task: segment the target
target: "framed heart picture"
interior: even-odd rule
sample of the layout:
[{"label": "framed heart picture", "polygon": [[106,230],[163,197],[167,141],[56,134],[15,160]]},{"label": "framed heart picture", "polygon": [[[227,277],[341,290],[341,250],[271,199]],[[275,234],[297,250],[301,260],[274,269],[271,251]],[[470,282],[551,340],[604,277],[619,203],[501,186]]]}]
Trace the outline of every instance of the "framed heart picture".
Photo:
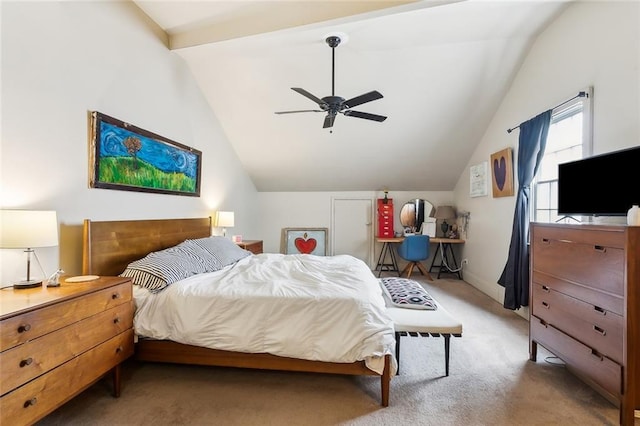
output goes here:
[{"label": "framed heart picture", "polygon": [[514,196],[513,171],[513,156],[511,148],[506,148],[491,155],[491,160],[490,164],[492,177],[492,192],[494,198],[509,196]]},{"label": "framed heart picture", "polygon": [[283,228],[282,239],[282,252],[285,254],[309,254],[323,256],[327,255],[327,248],[328,228]]}]

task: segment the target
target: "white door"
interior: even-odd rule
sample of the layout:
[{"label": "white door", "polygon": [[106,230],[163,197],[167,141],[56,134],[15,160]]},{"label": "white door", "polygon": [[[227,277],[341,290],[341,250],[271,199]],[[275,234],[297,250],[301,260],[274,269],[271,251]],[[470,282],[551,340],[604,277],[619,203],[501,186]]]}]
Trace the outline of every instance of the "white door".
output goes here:
[{"label": "white door", "polygon": [[334,198],[332,204],[332,221],[331,232],[333,245],[332,248],[332,254],[336,255],[341,254],[349,254],[364,261],[370,267],[372,267],[373,250],[373,234],[374,230],[373,221],[373,200],[364,198]]}]

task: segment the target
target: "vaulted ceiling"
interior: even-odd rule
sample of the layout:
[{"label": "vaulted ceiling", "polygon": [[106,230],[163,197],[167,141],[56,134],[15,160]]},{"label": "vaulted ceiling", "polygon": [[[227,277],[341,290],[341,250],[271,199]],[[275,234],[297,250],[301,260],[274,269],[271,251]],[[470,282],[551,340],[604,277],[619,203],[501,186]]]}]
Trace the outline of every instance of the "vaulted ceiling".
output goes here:
[{"label": "vaulted ceiling", "polygon": [[[462,1],[311,1],[162,1],[140,0],[134,2],[169,35],[170,48],[186,61],[227,137],[259,191],[452,190],[537,35],[565,8],[567,1],[470,0]],[[340,35],[343,41],[335,50],[335,95],[349,99],[376,89],[384,97],[358,106],[354,110],[388,117],[384,123],[338,114],[332,129],[322,128],[326,112],[309,112],[277,115],[276,111],[320,109],[316,103],[291,88],[302,88],[319,98],[332,95],[332,51],[325,41],[327,35]]]}]

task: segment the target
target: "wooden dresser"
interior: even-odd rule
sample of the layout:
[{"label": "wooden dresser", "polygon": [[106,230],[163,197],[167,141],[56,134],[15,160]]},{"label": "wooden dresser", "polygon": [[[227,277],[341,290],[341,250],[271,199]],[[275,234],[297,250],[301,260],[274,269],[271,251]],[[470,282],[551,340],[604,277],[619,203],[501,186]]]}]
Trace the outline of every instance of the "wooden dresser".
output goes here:
[{"label": "wooden dresser", "polygon": [[120,363],[133,354],[133,315],[132,286],[130,278],[112,277],[103,277],[97,280],[78,283],[66,283],[63,279],[60,287],[41,287],[17,290],[10,288],[0,290],[0,424],[13,425],[31,424],[45,416],[97,381],[107,373],[113,371],[114,396],[120,396]]},{"label": "wooden dresser", "polygon": [[246,250],[250,251],[254,254],[259,254],[263,253],[263,241],[261,240],[246,240],[244,241],[235,243],[238,245],[238,246]]},{"label": "wooden dresser", "polygon": [[536,361],[538,343],[563,360],[569,369],[615,404],[620,407],[620,425],[634,425],[634,410],[640,410],[640,227],[591,225],[541,224],[531,224],[530,359]]}]

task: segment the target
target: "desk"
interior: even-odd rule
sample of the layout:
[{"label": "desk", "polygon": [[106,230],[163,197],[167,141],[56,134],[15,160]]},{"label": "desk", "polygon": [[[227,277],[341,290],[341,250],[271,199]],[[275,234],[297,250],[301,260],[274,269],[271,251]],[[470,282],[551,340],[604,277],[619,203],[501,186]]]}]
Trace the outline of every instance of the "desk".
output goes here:
[{"label": "desk", "polygon": [[[437,278],[439,279],[442,273],[454,274],[458,275],[458,279],[462,280],[462,268],[459,267],[451,244],[464,244],[465,240],[461,239],[441,238],[434,237],[430,239],[430,243],[438,243],[438,249],[433,257],[429,272],[432,272],[433,268],[439,268]],[[437,256],[440,256],[440,264],[435,264]]]},{"label": "desk", "polygon": [[[378,271],[378,277],[380,277],[382,271],[397,272],[400,277],[400,274],[395,253],[391,246],[392,243],[401,243],[404,239],[404,237],[376,237],[376,241],[383,244],[377,263],[375,270]],[[388,254],[389,255],[391,263],[387,263],[386,259]]]}]

